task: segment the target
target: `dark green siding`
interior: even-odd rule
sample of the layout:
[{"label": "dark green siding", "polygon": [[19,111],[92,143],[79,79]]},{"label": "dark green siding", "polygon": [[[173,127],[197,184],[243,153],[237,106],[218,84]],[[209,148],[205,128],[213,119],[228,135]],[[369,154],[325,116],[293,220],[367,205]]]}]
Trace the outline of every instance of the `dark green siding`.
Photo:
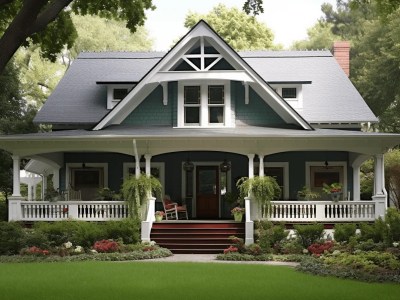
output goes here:
[{"label": "dark green siding", "polygon": [[235,117],[237,126],[244,125],[261,126],[278,127],[287,127],[287,125],[283,119],[255,92],[250,88],[249,95],[249,104],[245,104],[245,89],[241,82],[233,82],[231,91],[232,97],[232,101],[234,105],[235,109]]}]

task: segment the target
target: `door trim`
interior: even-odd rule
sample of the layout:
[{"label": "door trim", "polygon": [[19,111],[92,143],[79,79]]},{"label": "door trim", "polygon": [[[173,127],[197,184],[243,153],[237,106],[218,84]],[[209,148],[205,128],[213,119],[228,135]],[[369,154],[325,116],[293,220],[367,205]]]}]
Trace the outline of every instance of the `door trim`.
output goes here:
[{"label": "door trim", "polygon": [[[223,161],[223,160],[219,161],[200,161],[202,162],[195,161],[191,161],[194,165],[194,171],[193,169],[194,174],[196,174],[197,168],[197,166],[218,166],[218,168]],[[194,181],[193,179],[193,187],[192,210],[192,215],[193,217],[197,217],[196,206],[196,200],[197,196],[196,189],[196,177]],[[181,174],[182,181],[181,194],[183,200],[186,196],[185,194],[186,180],[185,172],[183,169],[183,165],[184,161],[182,161]],[[227,173],[227,191],[231,191],[231,171],[230,169]],[[221,198],[219,194],[219,204],[218,202],[219,207],[219,211],[218,218],[221,218]]]},{"label": "door trim", "polygon": [[[70,186],[72,178],[71,170],[74,169],[78,168],[82,168],[82,163],[66,163],[66,173],[65,184],[65,188],[67,191]],[[108,163],[85,163],[85,166],[90,167],[99,168],[103,168],[103,175],[104,175],[103,179],[104,187],[108,187]]]}]

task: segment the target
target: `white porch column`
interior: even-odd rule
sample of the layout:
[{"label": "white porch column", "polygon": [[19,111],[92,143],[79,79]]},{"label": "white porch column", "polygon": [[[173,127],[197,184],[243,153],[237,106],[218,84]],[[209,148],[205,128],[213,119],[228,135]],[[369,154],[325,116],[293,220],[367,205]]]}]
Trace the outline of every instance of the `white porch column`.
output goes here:
[{"label": "white porch column", "polygon": [[[353,166],[353,200],[358,201],[362,200],[361,199],[360,192],[360,167],[359,165],[357,166]],[[349,198],[348,200],[350,200]]]},{"label": "white porch column", "polygon": [[12,156],[13,162],[13,192],[12,197],[21,197],[20,188],[20,157],[16,155],[14,155]]},{"label": "white porch column", "polygon": [[249,154],[247,155],[249,159],[248,170],[249,174],[248,176],[249,178],[253,178],[254,176],[254,160],[255,154]]},{"label": "white porch column", "polygon": [[375,189],[374,194],[377,195],[383,195],[385,194],[384,175],[384,159],[383,154],[378,154],[373,158],[375,159],[374,164],[375,162],[374,177],[374,187]]},{"label": "white porch column", "polygon": [[385,188],[384,165],[384,158],[383,154],[376,154],[374,158],[375,159],[374,180],[374,196],[371,197],[375,202],[375,218],[384,217],[387,207],[387,194]]},{"label": "white porch column", "polygon": [[264,177],[264,155],[262,154],[258,154],[259,158],[259,177]]},{"label": "white porch column", "polygon": [[144,155],[145,159],[145,168],[146,176],[149,177],[151,176],[151,161],[152,155],[148,154],[146,154]]}]

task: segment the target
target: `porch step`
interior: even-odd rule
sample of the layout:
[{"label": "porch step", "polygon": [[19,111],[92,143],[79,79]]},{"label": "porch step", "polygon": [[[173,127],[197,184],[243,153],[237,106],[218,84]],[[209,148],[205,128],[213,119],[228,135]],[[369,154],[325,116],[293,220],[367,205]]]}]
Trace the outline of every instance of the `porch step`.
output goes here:
[{"label": "porch step", "polygon": [[234,235],[241,238],[245,238],[245,228],[244,223],[240,223],[231,221],[222,222],[214,221],[163,221],[159,223],[154,223],[151,233],[151,239],[162,247],[168,248],[171,252],[176,254],[180,253],[201,254],[214,254],[223,253],[224,249],[228,248],[231,243],[229,237]]}]

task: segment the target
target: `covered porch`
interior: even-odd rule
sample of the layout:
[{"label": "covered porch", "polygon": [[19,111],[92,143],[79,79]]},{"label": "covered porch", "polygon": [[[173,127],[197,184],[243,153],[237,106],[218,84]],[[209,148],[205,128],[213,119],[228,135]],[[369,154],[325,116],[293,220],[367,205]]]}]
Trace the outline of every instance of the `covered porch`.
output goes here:
[{"label": "covered porch", "polygon": [[[384,163],[383,154],[388,148],[398,144],[396,135],[316,129],[312,131],[255,127],[243,127],[227,129],[199,129],[195,131],[188,129],[162,128],[121,130],[112,127],[99,131],[79,131],[4,137],[0,139],[1,147],[13,153],[13,194],[9,202],[9,220],[22,221],[56,221],[70,218],[87,221],[103,221],[127,218],[127,210],[124,201],[94,201],[87,199],[76,201],[27,201],[21,196],[19,172],[21,158],[28,158],[44,162],[46,172],[53,174],[54,187],[64,192],[71,182],[69,173],[72,169],[81,170],[85,167],[100,167],[107,176],[103,178],[103,187],[119,186],[125,173],[144,171],[148,177],[158,168],[158,174],[164,177],[164,192],[185,201],[190,207],[191,217],[200,219],[198,204],[198,171],[202,170],[209,174],[212,169],[218,181],[218,185],[209,185],[217,196],[217,214],[207,218],[212,219],[229,218],[230,207],[224,204],[222,194],[233,190],[237,178],[269,175],[268,167],[280,168],[283,180],[281,201],[273,201],[270,211],[263,215],[251,198],[245,198],[246,243],[252,241],[253,220],[266,217],[273,221],[296,222],[322,222],[326,223],[372,221],[386,212],[387,200],[384,184]],[[297,201],[294,193],[304,185],[312,185],[312,172],[328,165],[340,169],[344,192],[341,202],[323,201]],[[360,166],[368,157],[373,157],[375,162],[374,194],[371,199],[360,199]],[[149,240],[155,212],[160,209],[160,199],[149,199],[142,226],[142,239]],[[222,173],[220,165],[227,160],[231,168]],[[193,170],[184,169],[188,161],[193,164]],[[221,177],[226,181],[224,187]]]}]

